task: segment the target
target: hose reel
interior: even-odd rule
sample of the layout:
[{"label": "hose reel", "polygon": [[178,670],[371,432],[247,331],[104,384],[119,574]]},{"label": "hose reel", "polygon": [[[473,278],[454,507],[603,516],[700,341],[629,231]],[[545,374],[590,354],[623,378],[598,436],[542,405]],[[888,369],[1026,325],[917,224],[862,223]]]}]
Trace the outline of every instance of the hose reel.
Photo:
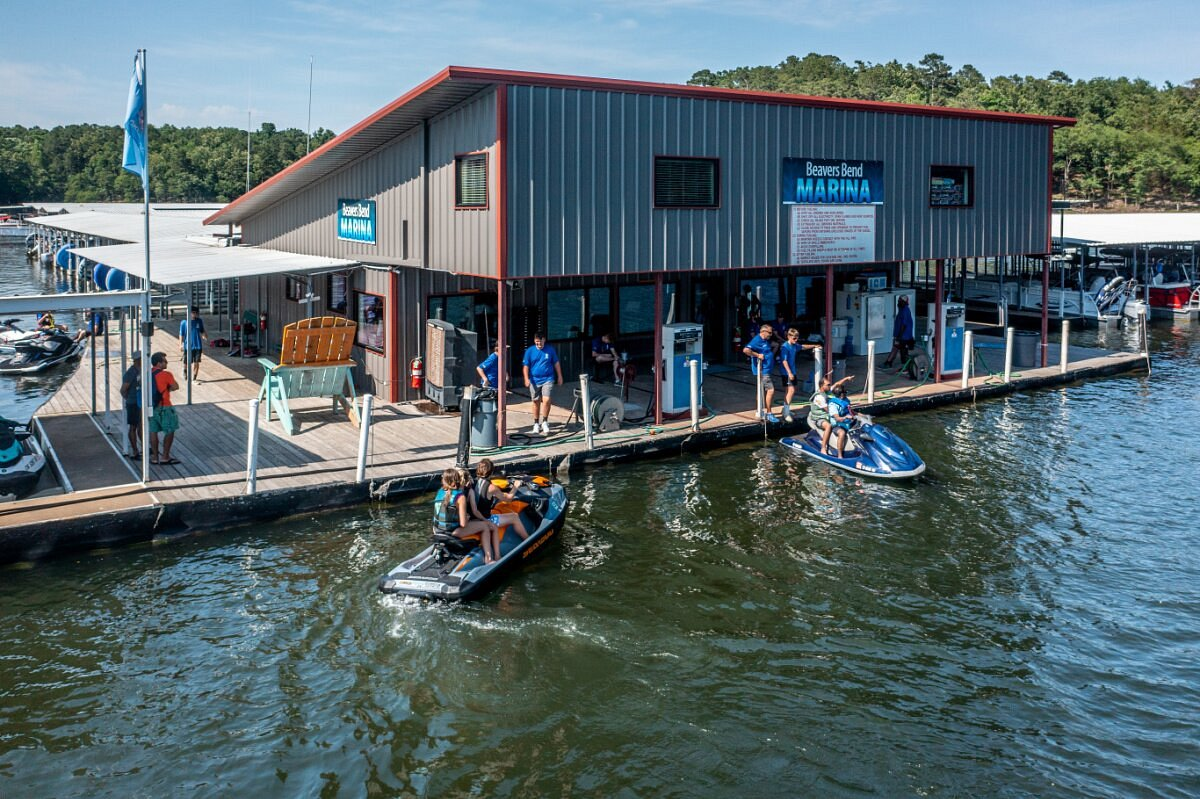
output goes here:
[{"label": "hose reel", "polygon": [[591,401],[591,416],[593,427],[597,432],[611,432],[619,430],[625,416],[624,403],[617,397],[609,395],[600,395]]}]

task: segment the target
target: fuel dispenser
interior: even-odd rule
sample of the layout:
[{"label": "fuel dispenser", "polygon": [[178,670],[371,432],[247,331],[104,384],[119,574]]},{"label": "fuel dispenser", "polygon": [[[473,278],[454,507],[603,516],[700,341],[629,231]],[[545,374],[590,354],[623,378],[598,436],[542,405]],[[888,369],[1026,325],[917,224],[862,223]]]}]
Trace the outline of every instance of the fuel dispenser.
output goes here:
[{"label": "fuel dispenser", "polygon": [[927,304],[928,334],[932,343],[936,329],[941,331],[941,341],[937,351],[940,362],[940,369],[943,374],[961,372],[965,329],[965,303],[945,302],[942,306],[942,316],[940,324],[935,326],[933,323],[936,317],[936,304],[932,303]]},{"label": "fuel dispenser", "polygon": [[[703,325],[694,323],[675,323],[664,325],[662,331],[662,350],[660,360],[663,371],[662,409],[664,413],[676,413],[691,410],[689,361],[696,360],[703,364]],[[703,365],[700,369],[701,392],[703,379]]]}]

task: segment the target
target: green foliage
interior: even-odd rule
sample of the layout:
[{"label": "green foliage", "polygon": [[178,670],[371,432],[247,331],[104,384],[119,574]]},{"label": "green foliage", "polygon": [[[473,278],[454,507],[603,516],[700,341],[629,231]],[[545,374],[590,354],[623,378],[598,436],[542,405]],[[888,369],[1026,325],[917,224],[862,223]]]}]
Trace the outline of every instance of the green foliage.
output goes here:
[{"label": "green foliage", "polygon": [[1200,203],[1200,77],[1180,86],[1156,87],[1143,79],[1101,78],[1075,81],[1057,69],[1044,78],[1015,75],[987,78],[970,64],[954,70],[939,53],[926,54],[918,64],[843,62],[834,56],[811,53],[801,58],[792,55],[776,66],[741,67],[723,71],[700,70],[688,82],[697,85],[903,103],[913,103],[1077,118],[1076,127],[1058,129],[1055,136],[1055,188],[1061,195],[1107,203],[1116,201],[1158,204]]},{"label": "green foliage", "polygon": [[[0,204],[33,201],[81,202],[140,201],[143,195],[139,178],[121,168],[124,134],[120,126],[70,125],[49,129],[0,126]],[[246,131],[233,128],[184,128],[166,125],[149,129],[151,197],[155,202],[228,202],[246,191]],[[306,154],[306,134],[296,129],[278,130],[272,123],[265,123],[251,135],[251,186],[259,184]],[[333,132],[320,128],[312,135],[313,150],[333,138]]]}]

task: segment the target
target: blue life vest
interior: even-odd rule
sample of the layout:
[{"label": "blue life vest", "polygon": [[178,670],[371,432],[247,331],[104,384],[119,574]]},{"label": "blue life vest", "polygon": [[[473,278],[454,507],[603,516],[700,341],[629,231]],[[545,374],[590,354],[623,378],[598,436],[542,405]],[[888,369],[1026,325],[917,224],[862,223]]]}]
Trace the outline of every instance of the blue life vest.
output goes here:
[{"label": "blue life vest", "polygon": [[436,532],[451,533],[460,526],[460,522],[457,501],[464,492],[460,489],[453,489],[448,501],[445,488],[438,490],[435,500],[435,507],[433,521],[433,525]]}]

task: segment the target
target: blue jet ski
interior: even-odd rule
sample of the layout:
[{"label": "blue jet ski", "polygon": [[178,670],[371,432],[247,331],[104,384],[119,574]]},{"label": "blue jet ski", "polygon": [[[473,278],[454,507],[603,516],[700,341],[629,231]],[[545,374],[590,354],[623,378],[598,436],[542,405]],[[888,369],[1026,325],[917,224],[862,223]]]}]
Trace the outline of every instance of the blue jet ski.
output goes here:
[{"label": "blue jet ski", "polygon": [[[483,551],[475,540],[457,538],[448,534],[434,533],[432,544],[413,557],[401,563],[380,579],[379,590],[385,593],[446,600],[467,600],[479,597],[524,563],[561,531],[566,517],[568,501],[565,489],[543,477],[521,477],[512,503],[497,503],[493,513],[518,512],[526,530],[530,532],[524,541],[508,526],[501,528],[500,557],[490,564],[485,564]],[[497,480],[502,489],[509,490],[507,482]]]},{"label": "blue jet ski", "polygon": [[0,418],[0,498],[20,498],[32,492],[36,486],[45,463],[45,457],[40,445],[28,426],[8,419]]},{"label": "blue jet ski", "polygon": [[911,478],[922,474],[926,467],[921,458],[898,436],[883,425],[873,423],[870,417],[863,414],[855,414],[847,435],[842,459],[837,457],[836,432],[831,436],[828,456],[821,453],[821,431],[811,430],[802,437],[785,437],[779,442],[786,448],[838,468],[863,476],[891,479]]}]

